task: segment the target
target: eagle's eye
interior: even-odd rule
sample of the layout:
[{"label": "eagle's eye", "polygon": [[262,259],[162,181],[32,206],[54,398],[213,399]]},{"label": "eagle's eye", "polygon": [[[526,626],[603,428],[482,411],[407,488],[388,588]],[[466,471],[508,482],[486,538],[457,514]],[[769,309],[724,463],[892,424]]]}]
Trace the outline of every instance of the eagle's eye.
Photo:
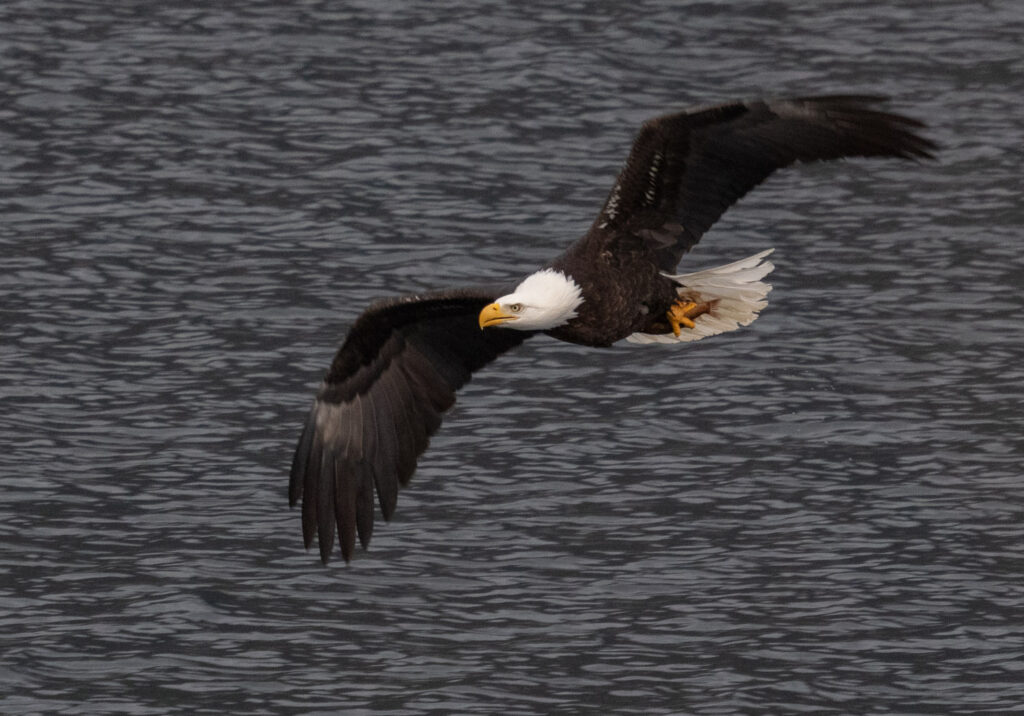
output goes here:
[{"label": "eagle's eye", "polygon": [[523,307],[522,303],[514,303],[509,306],[509,310],[513,313],[518,313],[522,311]]}]

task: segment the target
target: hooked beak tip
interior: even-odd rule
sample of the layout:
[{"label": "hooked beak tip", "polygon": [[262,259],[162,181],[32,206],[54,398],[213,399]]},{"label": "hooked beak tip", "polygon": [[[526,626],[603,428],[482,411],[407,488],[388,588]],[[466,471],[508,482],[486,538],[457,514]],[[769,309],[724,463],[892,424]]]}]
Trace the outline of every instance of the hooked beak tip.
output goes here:
[{"label": "hooked beak tip", "polygon": [[498,325],[514,319],[516,317],[505,314],[502,310],[499,303],[492,303],[483,308],[479,315],[478,322],[481,329]]}]

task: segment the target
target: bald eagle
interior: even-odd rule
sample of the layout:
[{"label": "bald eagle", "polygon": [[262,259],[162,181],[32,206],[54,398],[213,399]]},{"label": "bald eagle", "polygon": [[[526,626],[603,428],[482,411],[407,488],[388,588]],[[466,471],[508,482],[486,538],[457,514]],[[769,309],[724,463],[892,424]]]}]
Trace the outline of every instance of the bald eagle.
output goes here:
[{"label": "bald eagle", "polygon": [[585,235],[549,264],[509,288],[462,288],[382,300],[370,306],[353,324],[327,372],[302,430],[291,468],[289,498],[292,507],[301,499],[303,538],[308,549],[317,538],[322,562],[328,562],[337,532],[343,559],[352,559],[357,535],[365,549],[373,530],[375,494],[385,521],[393,515],[399,487],[406,485],[456,392],[476,371],[538,332],[585,346],[605,347],[624,339],[642,343],[681,343],[736,329],[755,320],[771,287],[761,280],[773,269],[766,251],[729,265],[688,274],[674,274],[678,263],[726,209],[776,170],[795,163],[851,157],[930,158],[936,145],[916,132],[923,123],[878,109],[884,98],[869,96],[822,96],[728,103],[665,115],[645,122],[599,214]]}]

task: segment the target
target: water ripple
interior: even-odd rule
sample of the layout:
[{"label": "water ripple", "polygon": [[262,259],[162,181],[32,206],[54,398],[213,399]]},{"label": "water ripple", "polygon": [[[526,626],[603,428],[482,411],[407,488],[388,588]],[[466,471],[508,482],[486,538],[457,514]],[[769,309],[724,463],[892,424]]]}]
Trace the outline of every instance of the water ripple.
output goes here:
[{"label": "water ripple", "polygon": [[[96,5],[52,0],[4,4],[0,257],[0,434],[2,438],[0,711],[7,713],[286,713],[475,714],[1006,713],[1022,703],[1022,367],[1019,169],[1023,88],[1015,3],[852,7],[831,1],[800,8],[774,3],[348,4]],[[368,301],[389,293],[521,276],[587,227],[640,120],[667,108],[737,96],[834,91],[880,91],[929,121],[943,149],[937,164],[855,163],[806,168],[773,180],[742,202],[700,246],[691,264],[712,265],[774,245],[778,263],[770,308],[748,331],[679,349],[619,347],[600,354],[540,338],[485,371],[465,390],[369,553],[326,569],[301,549],[297,515],[283,504],[288,455],[315,385],[344,330]]]}]

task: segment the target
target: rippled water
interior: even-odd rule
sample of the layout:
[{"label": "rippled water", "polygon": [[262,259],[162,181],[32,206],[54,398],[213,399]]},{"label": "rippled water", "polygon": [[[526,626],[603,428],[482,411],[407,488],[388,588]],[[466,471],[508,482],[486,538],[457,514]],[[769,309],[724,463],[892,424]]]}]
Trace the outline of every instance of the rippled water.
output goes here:
[{"label": "rippled water", "polygon": [[[1021,168],[1024,104],[1019,2],[854,4],[836,2],[444,3],[94,3],[12,0],[0,8],[0,398],[0,640],[0,710],[4,713],[288,713],[985,714],[1015,711],[1024,700],[1024,499]],[[525,274],[587,228],[641,120],[664,110],[737,96],[843,91],[890,93],[897,109],[927,118],[944,148],[936,164],[862,162],[805,168],[774,178],[718,224],[684,266],[713,265],[777,246],[772,305],[751,329],[682,349],[626,346],[599,353],[540,339],[494,365],[467,388],[369,552],[327,568],[302,548],[297,514],[285,506],[286,468],[310,397],[346,327],[371,297]]]}]

